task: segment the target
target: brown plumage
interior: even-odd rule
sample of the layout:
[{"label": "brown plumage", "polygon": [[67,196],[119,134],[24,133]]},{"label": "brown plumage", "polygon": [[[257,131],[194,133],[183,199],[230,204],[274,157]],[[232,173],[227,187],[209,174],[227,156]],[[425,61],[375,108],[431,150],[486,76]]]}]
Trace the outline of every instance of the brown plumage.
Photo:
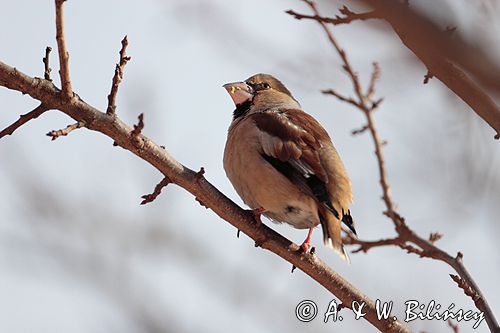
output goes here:
[{"label": "brown plumage", "polygon": [[[325,129],[311,116],[304,112],[288,90],[278,79],[266,74],[257,74],[242,82],[224,84],[236,105],[224,153],[224,167],[227,175],[237,192],[246,204],[255,211],[259,210],[275,222],[285,222],[299,229],[314,228],[317,224],[322,224],[324,243],[339,253],[344,259],[349,260],[341,242],[341,222],[343,222],[355,233],[349,207],[352,200],[351,184],[342,162]],[[301,246],[307,251],[309,247],[310,234]]]}]

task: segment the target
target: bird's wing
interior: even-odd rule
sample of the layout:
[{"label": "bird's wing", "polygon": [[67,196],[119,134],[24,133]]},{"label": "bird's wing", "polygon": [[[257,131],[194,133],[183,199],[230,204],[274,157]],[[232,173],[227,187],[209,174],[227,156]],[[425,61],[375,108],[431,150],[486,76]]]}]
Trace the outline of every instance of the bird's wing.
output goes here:
[{"label": "bird's wing", "polygon": [[327,173],[321,159],[319,152],[324,143],[331,142],[327,133],[323,128],[313,117],[298,109],[289,109],[285,110],[257,112],[250,115],[260,131],[259,138],[263,157],[277,169],[293,182],[307,192],[313,194],[316,199],[328,208],[339,219],[339,213],[332,205],[326,185],[329,181]]},{"label": "bird's wing", "polygon": [[[347,196],[349,201],[351,200],[350,183],[347,177],[341,178],[337,177],[337,184],[332,184],[333,173],[340,174],[338,168],[344,168],[327,132],[313,117],[299,109],[286,109],[282,110],[257,112],[250,115],[260,132],[259,138],[262,149],[262,156],[274,167],[305,192],[311,194],[328,210],[338,219],[342,221],[356,234],[350,212],[345,204],[340,204],[347,195],[343,192],[348,192]],[[332,201],[337,201],[340,205],[336,208]],[[333,198],[336,194],[340,198]]]}]

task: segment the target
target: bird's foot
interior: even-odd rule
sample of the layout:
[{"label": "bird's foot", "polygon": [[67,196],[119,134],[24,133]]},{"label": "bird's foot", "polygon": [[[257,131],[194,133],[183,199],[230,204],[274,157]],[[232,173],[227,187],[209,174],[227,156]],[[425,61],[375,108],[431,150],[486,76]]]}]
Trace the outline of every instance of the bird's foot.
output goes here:
[{"label": "bird's foot", "polygon": [[312,233],[313,228],[311,227],[309,230],[308,234],[306,238],[303,243],[302,242],[301,249],[305,252],[303,253],[308,253],[311,245],[310,246]]},{"label": "bird's foot", "polygon": [[261,207],[260,207],[250,210],[250,211],[254,217],[256,224],[258,228],[262,223],[261,219],[261,215],[267,211],[265,208]]},{"label": "bird's foot", "polygon": [[303,242],[305,243],[301,244],[301,246],[300,246],[304,253],[308,253],[309,252],[310,244],[310,243]]}]

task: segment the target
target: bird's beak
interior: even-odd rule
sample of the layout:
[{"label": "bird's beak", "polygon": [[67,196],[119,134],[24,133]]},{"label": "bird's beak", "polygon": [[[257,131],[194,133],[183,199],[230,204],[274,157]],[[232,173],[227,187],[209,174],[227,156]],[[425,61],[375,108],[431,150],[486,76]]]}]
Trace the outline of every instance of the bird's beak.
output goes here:
[{"label": "bird's beak", "polygon": [[253,97],[253,90],[249,85],[244,82],[235,82],[231,83],[228,83],[222,86],[228,91],[228,92],[233,101],[236,106],[240,105],[247,101],[252,99]]}]

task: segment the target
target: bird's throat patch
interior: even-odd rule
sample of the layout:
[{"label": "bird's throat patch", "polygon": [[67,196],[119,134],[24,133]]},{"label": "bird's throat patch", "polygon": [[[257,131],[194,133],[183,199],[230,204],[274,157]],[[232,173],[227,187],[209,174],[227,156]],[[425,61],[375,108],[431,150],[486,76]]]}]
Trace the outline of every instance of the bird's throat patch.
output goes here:
[{"label": "bird's throat patch", "polygon": [[238,105],[237,106],[235,110],[233,112],[233,120],[235,120],[243,116],[248,113],[252,105],[252,101],[250,100],[248,100]]}]

